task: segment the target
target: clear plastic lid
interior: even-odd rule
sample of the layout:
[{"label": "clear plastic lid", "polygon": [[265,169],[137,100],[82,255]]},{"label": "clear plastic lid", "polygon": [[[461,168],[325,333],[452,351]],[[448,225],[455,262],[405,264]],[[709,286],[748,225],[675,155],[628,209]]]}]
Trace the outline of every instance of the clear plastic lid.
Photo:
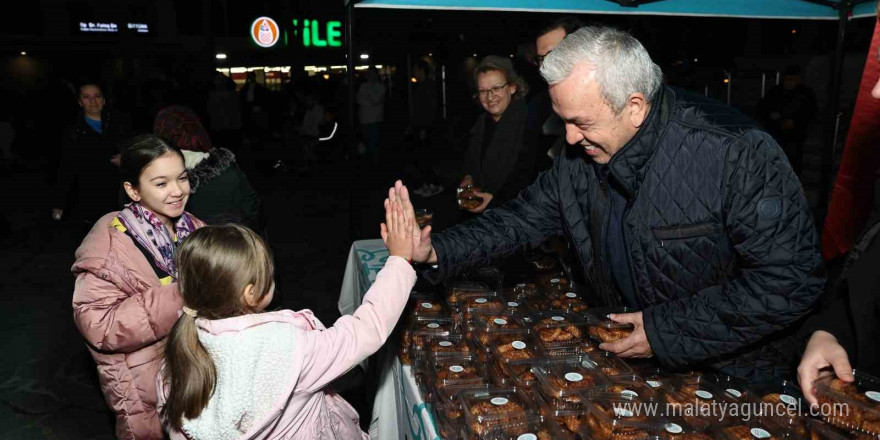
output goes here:
[{"label": "clear plastic lid", "polygon": [[720,388],[724,389],[727,393],[729,395],[739,400],[745,400],[749,397],[750,391],[749,384],[745,381],[736,377],[731,376],[720,373],[716,373],[711,376],[712,381]]},{"label": "clear plastic lid", "polygon": [[501,313],[505,308],[503,299],[498,292],[490,291],[488,292],[482,292],[475,294],[468,294],[460,296],[459,300],[461,305],[459,309],[462,315],[463,321],[472,331],[474,328],[474,320],[476,315],[490,313]]},{"label": "clear plastic lid", "polygon": [[582,401],[582,393],[597,387],[608,385],[608,379],[588,360],[576,362],[560,362],[532,367],[537,376],[543,392],[548,398],[561,399],[573,403],[578,403]]},{"label": "clear plastic lid", "polygon": [[[681,417],[691,426],[697,429],[704,430],[716,425],[721,420],[733,420],[734,415],[720,413],[720,411],[730,411],[737,402],[733,397],[727,395],[726,391],[709,380],[704,380],[704,376],[678,376],[669,385],[664,385],[661,389],[667,415],[673,417]],[[715,413],[709,414],[695,410],[695,408],[710,408]]]},{"label": "clear plastic lid", "polygon": [[[817,380],[815,386],[820,405],[837,411],[825,411],[832,415],[822,415],[828,423],[854,433],[865,434],[871,436],[880,437],[880,379],[858,371],[854,371],[855,381],[849,384],[831,376]],[[844,407],[848,411],[843,411]]]},{"label": "clear plastic lid", "polygon": [[586,358],[583,362],[587,363],[591,362],[594,367],[598,369],[606,376],[610,378],[620,377],[625,378],[632,376],[634,372],[631,367],[614,353],[598,350],[588,354]]},{"label": "clear plastic lid", "polygon": [[484,429],[480,427],[472,427],[483,433],[479,435],[472,432],[473,436],[464,438],[483,440],[548,440],[558,438],[553,436],[558,435],[548,423],[543,418],[538,415],[534,415],[524,418],[515,418],[503,423],[494,424],[488,424]]},{"label": "clear plastic lid", "polygon": [[626,307],[613,307],[609,308],[602,308],[590,309],[585,312],[589,323],[589,336],[597,341],[610,343],[624,338],[631,334],[634,329],[634,325],[619,323],[611,320],[608,316],[612,314],[632,313],[637,311]]},{"label": "clear plastic lid", "polygon": [[[465,434],[461,416],[454,419],[450,419],[446,416],[444,411],[435,410],[434,418],[437,430],[437,434],[444,439],[455,439],[464,438]],[[460,409],[458,413],[460,414]]]},{"label": "clear plastic lid", "polygon": [[[477,314],[473,316],[474,326],[474,335],[478,343],[482,346],[488,348],[499,336],[510,336],[523,340],[530,331],[520,317],[512,314],[494,313],[487,313],[485,314]],[[507,338],[509,342],[516,339]]]},{"label": "clear plastic lid", "polygon": [[429,396],[434,408],[436,414],[442,414],[447,420],[463,423],[463,414],[458,397],[458,394],[465,391],[472,391],[487,390],[496,388],[488,383],[481,383],[479,384],[467,384],[449,385],[440,389],[434,388],[430,388]]},{"label": "clear plastic lid", "polygon": [[570,290],[570,282],[560,270],[555,272],[547,272],[539,273],[537,277],[537,285],[548,295],[555,295],[561,292],[566,292]]},{"label": "clear plastic lid", "polygon": [[462,334],[451,334],[446,336],[435,336],[428,339],[425,350],[431,358],[437,359],[447,357],[461,357],[471,355],[476,351]]},{"label": "clear plastic lid", "polygon": [[450,306],[457,307],[459,306],[459,297],[463,295],[473,294],[477,293],[490,291],[489,286],[481,282],[461,280],[452,280],[445,284],[447,296],[447,302]]},{"label": "clear plastic lid", "polygon": [[574,404],[567,404],[563,401],[560,402],[556,399],[548,398],[541,392],[534,389],[531,395],[538,406],[539,412],[545,420],[551,420],[555,422],[562,438],[569,439],[579,438],[580,426],[582,422],[580,419],[584,413],[583,404],[577,404],[577,409]]},{"label": "clear plastic lid", "polygon": [[438,390],[453,385],[479,385],[487,382],[481,370],[481,364],[476,361],[473,357],[449,357],[445,358],[435,359],[432,365],[433,374],[430,379],[434,381],[434,385]]},{"label": "clear plastic lid", "polygon": [[[809,436],[809,430],[805,418],[800,412],[805,408],[809,408],[809,404],[804,399],[797,384],[784,380],[775,380],[757,384],[751,384],[742,395],[746,401],[760,405],[768,410],[764,411],[764,417],[795,432],[801,436]],[[726,388],[728,395],[734,394],[730,389]]]},{"label": "clear plastic lid", "polygon": [[639,375],[628,375],[626,376],[617,376],[611,379],[609,383],[605,385],[599,386],[588,391],[588,394],[593,397],[604,396],[609,397],[622,396],[628,398],[637,398],[643,401],[648,402],[655,400],[658,395],[658,391],[645,382]]},{"label": "clear plastic lid", "polygon": [[524,320],[527,320],[536,339],[543,349],[552,349],[567,346],[575,346],[581,344],[587,337],[587,325],[582,316],[573,313],[553,311],[546,311],[542,312],[532,312],[524,316]]},{"label": "clear plastic lid", "polygon": [[442,301],[436,298],[427,298],[424,297],[420,298],[411,298],[411,313],[413,317],[448,317],[449,315],[446,304]]},{"label": "clear plastic lid", "polygon": [[478,391],[466,391],[459,393],[458,397],[464,413],[469,432],[481,439],[494,437],[485,437],[494,433],[503,432],[507,429],[518,430],[522,425],[538,415],[534,402],[523,390],[507,388],[500,388]]},{"label": "clear plastic lid", "polygon": [[667,420],[660,417],[646,415],[643,411],[645,404],[636,398],[618,398],[605,398],[593,400],[587,403],[586,423],[584,423],[581,432],[583,438],[608,440],[615,439],[650,439],[653,433],[657,433],[663,430]]},{"label": "clear plastic lid", "polygon": [[525,313],[528,309],[529,298],[520,295],[513,289],[505,289],[501,292],[501,296],[504,303],[504,307],[503,312],[509,314],[520,313],[518,314]]},{"label": "clear plastic lid", "polygon": [[435,337],[441,337],[450,335],[455,333],[454,323],[451,319],[447,318],[415,317],[412,322],[409,330],[404,333],[403,344],[409,339],[411,344],[410,351],[422,350],[426,344],[427,339]]},{"label": "clear plastic lid", "polygon": [[[492,355],[500,370],[509,377],[511,378],[514,383],[522,387],[529,388],[533,386],[537,379],[531,367],[544,362],[544,358],[540,354],[535,346],[529,339],[520,338],[509,342],[496,341],[492,346]],[[518,336],[516,335],[505,335],[504,339],[509,339],[510,336]]]}]

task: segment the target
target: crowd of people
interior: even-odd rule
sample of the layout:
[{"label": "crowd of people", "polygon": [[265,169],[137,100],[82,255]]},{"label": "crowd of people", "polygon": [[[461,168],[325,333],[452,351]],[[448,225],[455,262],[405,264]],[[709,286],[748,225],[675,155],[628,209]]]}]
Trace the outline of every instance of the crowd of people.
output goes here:
[{"label": "crowd of people", "polygon": [[[357,412],[327,386],[383,346],[399,318],[418,275],[437,284],[470,268],[496,262],[556,237],[568,244],[567,262],[599,303],[639,310],[609,318],[636,327],[629,337],[600,347],[624,358],[652,358],[669,369],[711,368],[752,382],[798,376],[805,395],[814,404],[813,379],[830,373],[851,382],[853,367],[877,375],[880,365],[873,341],[879,336],[876,262],[878,221],[871,221],[839,277],[828,281],[819,250],[819,238],[801,183],[786,153],[803,142],[791,129],[806,124],[809,104],[765,112],[779,126],[762,127],[734,108],[664,83],[663,73],[640,42],[628,33],[564,18],[536,35],[534,61],[545,84],[528,84],[508,56],[486,56],[472,69],[473,99],[481,110],[466,136],[458,184],[476,203],[463,205],[468,221],[434,233],[431,226],[419,228],[409,189],[400,180],[389,190],[380,230],[391,256],[356,312],[326,327],[309,311],[277,310],[276,269],[269,247],[261,201],[237,161],[238,145],[219,145],[214,139],[234,142],[275,128],[268,91],[251,75],[240,90],[218,73],[207,101],[208,129],[195,110],[179,105],[164,106],[154,114],[151,133],[135,134],[129,119],[108,109],[101,85],[90,81],[78,87],[79,116],[66,132],[51,217],[73,221],[85,234],[74,264],[73,318],[96,363],[103,393],[116,418],[119,439],[296,438],[309,439],[364,438]],[[387,87],[376,69],[369,69],[356,93],[364,156],[379,160]],[[322,125],[338,111],[319,94],[302,87],[286,110],[306,163],[312,161]],[[414,67],[416,104],[408,128],[418,152],[436,136],[437,97],[430,64],[420,60]],[[793,80],[779,93],[792,93],[805,103],[811,98]],[[785,132],[783,145],[772,136],[777,129]],[[431,197],[437,188],[426,187],[422,196]]]}]

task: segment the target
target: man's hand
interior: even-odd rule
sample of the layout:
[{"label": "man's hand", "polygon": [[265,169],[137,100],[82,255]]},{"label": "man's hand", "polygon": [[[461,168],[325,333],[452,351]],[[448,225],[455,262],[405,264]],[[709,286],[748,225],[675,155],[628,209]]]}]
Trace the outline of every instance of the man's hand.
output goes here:
[{"label": "man's hand", "polygon": [[[432,245],[430,237],[431,230],[431,226],[427,226],[421,230],[417,225],[412,231],[413,237],[413,244],[412,261],[420,263],[437,263],[437,257]],[[402,208],[404,218],[408,221],[412,220],[415,221],[415,212],[408,193],[408,188],[399,180],[395,182],[395,186],[389,189],[388,201],[399,203]]]},{"label": "man's hand", "polygon": [[472,193],[474,197],[478,197],[482,198],[483,202],[478,206],[474,208],[466,209],[470,212],[475,214],[479,214],[483,212],[491,201],[493,197],[491,193],[476,191],[478,190],[473,190]]},{"label": "man's hand", "polygon": [[653,353],[647,338],[644,328],[642,311],[637,313],[615,314],[609,315],[609,319],[619,323],[626,323],[634,325],[634,331],[627,337],[612,343],[606,343],[600,344],[599,348],[615,353],[621,357],[628,358],[645,358],[652,357]]},{"label": "man's hand", "polygon": [[110,159],[110,163],[118,167],[121,166],[121,155],[119,154],[115,154],[117,155],[113,155]]},{"label": "man's hand", "polygon": [[813,381],[833,373],[825,368],[830,366],[837,377],[844,382],[851,382],[855,379],[852,373],[853,369],[849,361],[846,351],[832,334],[824,331],[817,331],[812,334],[798,368],[798,379],[803,393],[808,402],[812,405],[818,405]]}]

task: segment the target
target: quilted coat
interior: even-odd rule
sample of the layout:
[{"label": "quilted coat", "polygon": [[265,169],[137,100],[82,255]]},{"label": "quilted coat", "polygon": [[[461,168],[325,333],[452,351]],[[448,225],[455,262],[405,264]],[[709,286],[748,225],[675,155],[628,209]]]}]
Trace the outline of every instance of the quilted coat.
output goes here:
[{"label": "quilted coat", "polygon": [[[352,314],[340,318],[328,329],[307,310],[295,312],[289,310],[252,314],[217,320],[197,319],[199,339],[209,352],[216,367],[218,377],[215,389],[207,405],[197,419],[183,419],[183,433],[170,427],[170,440],[368,440],[369,436],[360,430],[357,411],[330,388],[331,382],[377,351],[389,337],[405,306],[417,275],[406,259],[391,255],[364,297],[361,306]],[[167,382],[161,374],[157,382],[160,409],[165,405],[168,393]]]},{"label": "quilted coat", "polygon": [[[111,221],[118,215],[114,212],[104,216],[95,224],[76,252],[76,260],[72,269],[76,279],[73,297],[74,320],[96,362],[102,391],[109,406],[116,414],[116,437],[123,440],[163,439],[163,435],[156,410],[157,400],[155,382],[163,353],[165,339],[176,320],[183,303],[175,282],[163,286],[146,258],[129,236],[112,226]],[[197,228],[203,226],[202,221],[196,221]]]},{"label": "quilted coat", "polygon": [[[733,108],[678,89],[664,87],[655,95],[649,116],[634,138],[617,152],[609,162],[609,174],[619,183],[627,199],[622,225],[631,282],[645,325],[648,340],[657,359],[669,368],[714,367],[729,374],[757,381],[786,374],[788,366],[780,357],[791,344],[792,326],[812,308],[826,281],[818,247],[818,238],[803,191],[782,150],[769,135]],[[504,207],[487,211],[480,218],[435,235],[432,240],[439,262],[437,270],[425,275],[436,281],[456,274],[468,267],[490,263],[528,244],[534,246],[553,234],[566,234],[577,249],[584,271],[597,296],[610,305],[621,304],[621,297],[606,265],[605,247],[608,206],[608,183],[600,179],[599,167],[577,146],[568,146],[552,167]]]}]

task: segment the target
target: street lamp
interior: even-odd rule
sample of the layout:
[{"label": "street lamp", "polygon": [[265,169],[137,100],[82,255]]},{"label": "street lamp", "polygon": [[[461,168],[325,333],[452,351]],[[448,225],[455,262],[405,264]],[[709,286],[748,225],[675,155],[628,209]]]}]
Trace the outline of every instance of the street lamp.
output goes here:
[{"label": "street lamp", "polygon": [[227,54],[223,53],[217,53],[216,55],[216,59],[220,60],[224,60],[227,59]]}]

